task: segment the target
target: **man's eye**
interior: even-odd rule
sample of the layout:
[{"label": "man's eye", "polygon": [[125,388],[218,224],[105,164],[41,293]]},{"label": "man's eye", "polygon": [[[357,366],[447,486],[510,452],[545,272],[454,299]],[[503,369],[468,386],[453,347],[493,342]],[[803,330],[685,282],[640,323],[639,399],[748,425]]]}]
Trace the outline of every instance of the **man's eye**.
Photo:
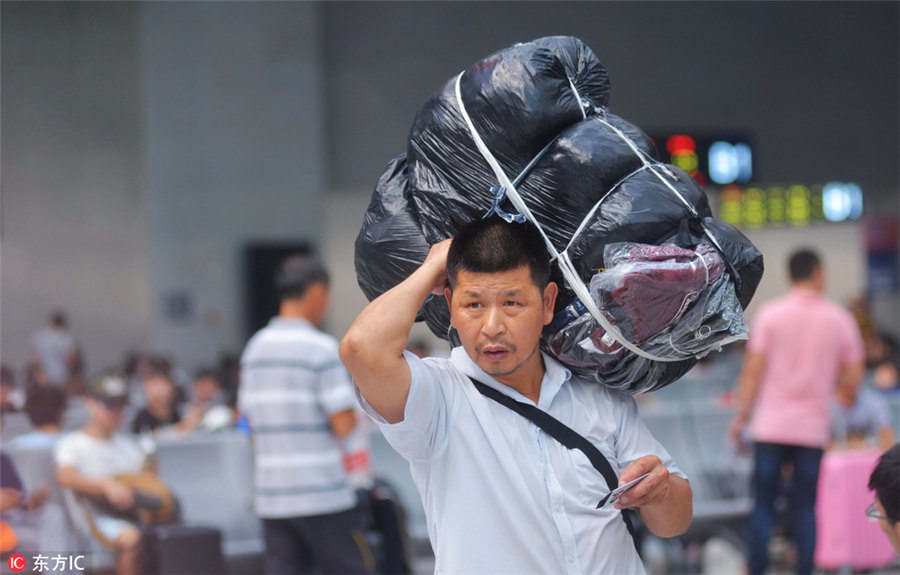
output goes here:
[{"label": "man's eye", "polygon": [[479,302],[470,302],[466,304],[466,307],[472,309],[476,309],[481,307],[481,303]]},{"label": "man's eye", "polygon": [[505,305],[510,306],[516,306],[520,305],[518,301],[512,300],[508,300]]}]

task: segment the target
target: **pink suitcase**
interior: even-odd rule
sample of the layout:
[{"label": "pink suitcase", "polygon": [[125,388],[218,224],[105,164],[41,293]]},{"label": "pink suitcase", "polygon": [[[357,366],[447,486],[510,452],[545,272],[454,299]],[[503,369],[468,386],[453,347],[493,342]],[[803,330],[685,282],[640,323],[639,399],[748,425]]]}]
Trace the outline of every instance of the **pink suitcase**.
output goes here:
[{"label": "pink suitcase", "polygon": [[858,570],[881,568],[890,565],[894,558],[894,550],[877,523],[870,522],[864,511],[874,500],[874,493],[867,489],[869,476],[882,452],[875,450],[857,450],[853,451],[838,451],[825,453],[822,459],[818,486],[816,510],[817,542],[815,553],[815,564],[823,570],[835,570],[848,567]]}]

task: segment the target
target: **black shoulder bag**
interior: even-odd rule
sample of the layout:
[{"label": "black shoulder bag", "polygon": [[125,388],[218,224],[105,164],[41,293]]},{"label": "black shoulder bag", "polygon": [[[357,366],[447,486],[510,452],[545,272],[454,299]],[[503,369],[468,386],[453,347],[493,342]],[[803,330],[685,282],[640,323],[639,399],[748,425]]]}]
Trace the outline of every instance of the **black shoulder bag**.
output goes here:
[{"label": "black shoulder bag", "polygon": [[[470,377],[477,390],[483,395],[503,405],[525,417],[534,423],[549,435],[569,449],[578,449],[585,454],[593,466],[604,478],[610,491],[618,487],[618,479],[610,464],[603,454],[591,443],[587,439],[544,411],[532,405],[520,402]],[[622,516],[630,535],[635,539],[635,529],[633,523],[632,510],[622,510]],[[598,509],[606,502],[606,497],[597,504]]]}]

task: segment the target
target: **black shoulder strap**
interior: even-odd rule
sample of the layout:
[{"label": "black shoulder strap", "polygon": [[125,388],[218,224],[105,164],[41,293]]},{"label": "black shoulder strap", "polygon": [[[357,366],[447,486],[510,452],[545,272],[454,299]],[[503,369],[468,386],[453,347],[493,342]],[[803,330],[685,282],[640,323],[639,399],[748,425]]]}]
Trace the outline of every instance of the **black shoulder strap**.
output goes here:
[{"label": "black shoulder strap", "polygon": [[[587,439],[544,411],[534,406],[516,400],[470,377],[476,388],[483,395],[505,406],[530,420],[552,437],[569,449],[578,449],[585,454],[593,466],[604,478],[610,491],[618,487],[618,478],[605,456]],[[622,515],[630,534],[634,537],[635,533],[630,510],[625,510]],[[600,507],[604,500],[596,507]]]}]

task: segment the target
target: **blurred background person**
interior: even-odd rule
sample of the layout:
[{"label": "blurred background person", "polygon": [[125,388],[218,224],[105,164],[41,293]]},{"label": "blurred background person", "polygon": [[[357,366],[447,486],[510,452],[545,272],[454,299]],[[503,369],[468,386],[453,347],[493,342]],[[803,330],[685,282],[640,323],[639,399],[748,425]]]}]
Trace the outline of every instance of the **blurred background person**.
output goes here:
[{"label": "blurred background person", "polygon": [[239,385],[240,375],[240,357],[230,352],[223,352],[219,358],[217,372],[220,377],[222,387],[225,393],[229,398],[228,402],[236,403],[236,396]]},{"label": "blurred background person", "polygon": [[883,454],[871,474],[867,488],[875,492],[875,500],[866,512],[870,519],[877,520],[890,541],[895,551],[900,555],[900,442]]},{"label": "blurred background person", "polygon": [[812,573],[816,536],[815,504],[817,484],[823,450],[829,444],[831,418],[830,403],[838,388],[846,396],[855,397],[864,373],[864,349],[858,327],[850,312],[824,298],[825,276],[820,257],[812,250],[801,249],[789,256],[788,267],[791,288],[788,294],[762,305],[753,323],[738,384],[737,413],[729,429],[734,441],[740,442],[746,425],[754,444],[754,464],[753,481],[754,507],[749,520],[749,571],[754,575],[765,573],[768,565],[769,541],[775,521],[775,502],[780,490],[783,466],[789,462],[794,470],[790,504],[793,512],[793,534],[797,549],[797,573]]},{"label": "blurred background person", "polygon": [[51,314],[47,324],[33,335],[31,339],[29,353],[29,363],[38,365],[42,368],[48,383],[54,385],[62,387],[67,385],[74,368],[81,362],[75,340],[68,328],[68,320],[64,312],[57,310]]},{"label": "blurred background person", "polygon": [[[96,502],[103,500],[114,509],[124,512],[135,504],[134,491],[115,476],[154,470],[145,453],[131,437],[116,432],[123,422],[123,413],[128,401],[128,387],[123,375],[114,371],[106,371],[90,383],[87,405],[91,418],[82,429],[69,433],[56,444],[55,451],[57,478],[60,486],[78,496],[83,504],[77,523],[86,535],[106,546],[112,546],[116,554],[116,572],[120,575],[133,575],[141,572],[140,553],[141,531],[134,523],[112,514]],[[70,508],[71,515],[79,514],[79,510]]]},{"label": "blurred background person", "polygon": [[858,324],[864,343],[866,359],[866,383],[883,393],[895,393],[900,392],[900,378],[897,373],[900,368],[900,347],[895,338],[888,333],[878,325],[869,308],[868,300],[864,297],[856,297],[848,306]]},{"label": "blurred background person", "polygon": [[[12,533],[12,542],[9,541],[9,531],[3,534],[4,557],[10,551],[19,553],[34,552],[62,552],[74,550],[75,546],[65,513],[61,506],[47,501],[50,491],[48,486],[42,485],[28,492],[13,460],[5,453],[0,450],[0,519]],[[14,542],[14,548],[6,549]]]},{"label": "blurred background person", "polygon": [[26,387],[30,388],[37,386],[47,386],[51,384],[44,369],[40,363],[31,363],[27,366],[26,375]]},{"label": "blurred background person", "polygon": [[875,448],[884,451],[890,448],[896,441],[891,419],[891,413],[878,392],[866,386],[861,386],[854,395],[848,388],[840,387],[831,405],[832,417],[832,446],[836,448],[856,449]]},{"label": "blurred background person", "polygon": [[16,447],[52,447],[61,436],[64,416],[67,405],[66,395],[60,387],[33,387],[28,391],[25,404],[25,411],[29,420],[34,428],[31,432],[13,438],[10,443]]},{"label": "blurred background person", "polygon": [[7,365],[3,363],[0,367],[0,412],[10,413],[19,411],[21,407],[21,403],[16,385],[14,371]]},{"label": "blurred background person", "polygon": [[171,429],[182,421],[176,402],[176,394],[175,385],[167,374],[160,372],[155,372],[148,375],[142,384],[145,406],[138,411],[131,423],[130,429],[133,434],[153,433],[159,430]]},{"label": "blurred background person", "polygon": [[189,402],[185,408],[183,418],[178,428],[184,432],[197,431],[214,431],[232,426],[235,422],[234,410],[228,404],[229,397],[223,387],[222,379],[216,371],[210,368],[201,368],[196,372],[191,388]]},{"label": "blurred background person", "polygon": [[241,384],[238,401],[240,412],[247,416],[253,440],[256,472],[255,501],[257,515],[262,518],[266,568],[268,575],[317,572],[338,574],[367,573],[374,571],[373,557],[362,533],[364,516],[359,511],[357,497],[344,469],[340,443],[356,426],[356,401],[351,380],[339,359],[337,341],[317,328],[325,316],[329,299],[329,276],[321,262],[305,256],[293,256],[280,263],[274,282],[280,299],[279,315],[250,339],[241,358]]}]

